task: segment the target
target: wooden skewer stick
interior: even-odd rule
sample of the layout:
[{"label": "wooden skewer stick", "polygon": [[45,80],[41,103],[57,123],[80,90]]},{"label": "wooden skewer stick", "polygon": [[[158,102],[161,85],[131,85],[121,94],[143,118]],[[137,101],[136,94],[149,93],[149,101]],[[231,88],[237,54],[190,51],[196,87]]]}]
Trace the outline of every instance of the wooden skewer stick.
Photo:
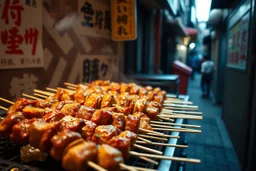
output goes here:
[{"label": "wooden skewer stick", "polygon": [[193,110],[191,111],[199,110],[195,108],[191,108],[179,107],[174,107],[166,106],[162,109],[166,109],[177,110],[190,110],[188,111]]},{"label": "wooden skewer stick", "polygon": [[159,159],[166,160],[171,160],[175,161],[186,162],[198,164],[201,162],[199,159],[185,158],[179,157],[175,157],[163,156],[151,154],[140,153],[132,151],[129,153],[134,156],[141,156],[146,157]]},{"label": "wooden skewer stick", "polygon": [[78,85],[66,82],[64,82],[64,85],[74,87],[78,87]]},{"label": "wooden skewer stick", "polygon": [[168,104],[172,103],[179,104],[183,104],[192,105],[193,103],[189,101],[184,101],[170,100],[164,100],[164,103],[162,104]]},{"label": "wooden skewer stick", "polygon": [[57,89],[49,88],[51,87],[46,87],[46,90],[53,91],[53,92],[57,92]]},{"label": "wooden skewer stick", "polygon": [[204,117],[201,115],[199,116],[197,115],[183,114],[171,113],[173,114],[159,114],[159,116],[163,116],[167,118],[175,118],[175,116],[181,116],[195,118],[200,118]]},{"label": "wooden skewer stick", "polygon": [[[74,90],[70,90],[65,88],[60,87],[56,87],[70,92],[76,92]],[[57,88],[55,91],[57,92]]]},{"label": "wooden skewer stick", "polygon": [[141,140],[148,143],[152,143],[153,142],[149,140],[141,137],[137,137],[137,139]]},{"label": "wooden skewer stick", "polygon": [[141,157],[143,156],[139,157],[141,159],[151,163],[155,165],[158,165],[159,163],[157,161],[150,159],[146,157]]},{"label": "wooden skewer stick", "polygon": [[98,171],[108,171],[95,163],[90,161],[89,160],[87,164],[94,169]]},{"label": "wooden skewer stick", "polygon": [[68,89],[75,91],[77,89],[74,87],[67,86],[67,90]]},{"label": "wooden skewer stick", "polygon": [[156,171],[158,170],[152,169],[144,168],[132,166],[126,165],[129,167],[131,167],[138,170],[139,171]]},{"label": "wooden skewer stick", "polygon": [[174,122],[174,119],[173,119],[162,117],[158,115],[158,118],[162,120]]},{"label": "wooden skewer stick", "polygon": [[178,95],[167,94],[166,97],[169,98],[173,98],[178,99],[177,96]]},{"label": "wooden skewer stick", "polygon": [[180,128],[175,127],[168,125],[170,126],[166,125],[162,125],[152,124],[150,125],[154,128],[167,128],[180,129],[184,129],[185,130],[189,128],[184,128],[180,127]]},{"label": "wooden skewer stick", "polygon": [[0,97],[0,101],[1,100],[10,104],[14,104],[14,102],[8,100]]},{"label": "wooden skewer stick", "polygon": [[194,116],[188,115],[190,116],[184,115],[168,115],[170,116],[166,115],[160,115],[162,116],[172,118],[177,118],[190,119],[200,120],[204,119],[200,116]]},{"label": "wooden skewer stick", "polygon": [[151,122],[151,123],[158,124],[168,125],[179,126],[187,127],[196,128],[201,128],[201,126],[200,125],[196,125],[182,124],[170,123],[166,122],[152,121]]},{"label": "wooden skewer stick", "polygon": [[139,134],[139,138],[140,137],[146,138],[159,140],[168,141],[168,139],[166,138],[161,138],[147,135],[141,134]]},{"label": "wooden skewer stick", "polygon": [[8,111],[8,108],[6,108],[2,106],[0,106],[0,109],[7,111]]},{"label": "wooden skewer stick", "polygon": [[38,98],[33,96],[27,95],[29,94],[22,93],[22,96],[32,99],[40,99]]},{"label": "wooden skewer stick", "polygon": [[164,133],[162,133],[158,132],[145,129],[141,128],[139,128],[139,130],[144,132],[157,134],[160,135],[164,135]]},{"label": "wooden skewer stick", "polygon": [[136,141],[136,143],[141,144],[146,144],[144,145],[148,144],[153,145],[168,146],[171,147],[184,148],[188,148],[188,146],[186,145],[178,145],[174,144],[160,143],[155,142],[149,143],[142,141]]},{"label": "wooden skewer stick", "polygon": [[170,128],[172,129],[166,128],[153,128],[153,130],[166,131],[181,132],[196,133],[201,133],[201,130],[197,130],[187,129],[177,129],[179,128],[174,129]]},{"label": "wooden skewer stick", "polygon": [[[161,135],[160,137],[174,138],[179,139],[180,137],[179,136],[167,135]],[[151,133],[147,133],[146,135],[148,135],[159,136],[159,135]]]},{"label": "wooden skewer stick", "polygon": [[129,166],[122,163],[118,164],[124,169],[131,171],[138,171],[138,170],[134,168]]},{"label": "wooden skewer stick", "polygon": [[175,113],[180,114],[178,113],[183,114],[191,114],[202,115],[202,112],[187,111],[178,111],[174,110],[162,109],[163,110],[159,113],[172,114],[177,114]]},{"label": "wooden skewer stick", "polygon": [[45,95],[49,96],[53,96],[54,94],[55,93],[51,93],[49,92],[36,89],[34,89],[34,92]]},{"label": "wooden skewer stick", "polygon": [[40,97],[44,99],[48,98],[50,96],[46,96],[36,93],[34,93],[34,95]]},{"label": "wooden skewer stick", "polygon": [[150,152],[161,155],[163,154],[163,152],[156,150],[146,147],[136,144],[134,144],[134,147],[144,150]]},{"label": "wooden skewer stick", "polygon": [[189,108],[198,109],[198,106],[188,105],[172,104],[163,104],[163,106],[168,107],[178,107]]}]

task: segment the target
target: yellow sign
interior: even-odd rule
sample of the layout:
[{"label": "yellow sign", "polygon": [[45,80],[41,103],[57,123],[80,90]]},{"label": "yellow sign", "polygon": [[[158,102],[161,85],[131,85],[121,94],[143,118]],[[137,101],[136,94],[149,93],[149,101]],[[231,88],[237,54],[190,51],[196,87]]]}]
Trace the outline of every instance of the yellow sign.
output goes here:
[{"label": "yellow sign", "polygon": [[137,35],[137,31],[136,24],[137,24],[136,17],[136,0],[111,0],[111,7],[112,33],[112,39],[116,41],[132,40],[136,39]]}]

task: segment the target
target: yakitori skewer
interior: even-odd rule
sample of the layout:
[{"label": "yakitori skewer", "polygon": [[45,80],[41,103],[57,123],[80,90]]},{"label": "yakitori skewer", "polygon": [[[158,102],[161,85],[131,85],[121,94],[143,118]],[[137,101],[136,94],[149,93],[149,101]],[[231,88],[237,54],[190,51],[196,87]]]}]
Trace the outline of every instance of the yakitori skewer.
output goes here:
[{"label": "yakitori skewer", "polygon": [[155,124],[156,124],[160,125],[158,124],[165,125],[180,126],[186,127],[197,128],[201,128],[201,126],[200,125],[196,125],[184,124],[170,123],[166,122],[152,121],[151,122],[152,124],[150,125]]}]

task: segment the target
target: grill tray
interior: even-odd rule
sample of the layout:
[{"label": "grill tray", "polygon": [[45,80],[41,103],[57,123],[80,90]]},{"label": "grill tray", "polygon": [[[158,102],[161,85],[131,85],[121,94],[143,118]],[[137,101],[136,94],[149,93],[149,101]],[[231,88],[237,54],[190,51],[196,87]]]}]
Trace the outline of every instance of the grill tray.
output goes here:
[{"label": "grill tray", "polygon": [[[48,171],[52,170],[56,171],[60,171],[64,170],[61,167],[61,163],[54,160],[50,157],[48,157],[46,161],[42,162],[39,162],[25,163],[20,160],[20,145],[15,144],[8,139],[2,138],[0,138],[0,171],[15,171],[19,170],[20,171]],[[154,165],[148,162],[138,158],[139,157],[130,156],[129,160],[125,162],[127,163],[125,164],[146,168],[152,168],[157,169],[157,166]],[[147,147],[149,147],[164,152],[165,148],[165,147],[161,146],[151,145]],[[145,151],[141,150],[135,149],[134,151],[140,152],[144,152]],[[0,112],[0,116],[4,117],[5,115]],[[169,134],[169,132],[165,130],[164,134]],[[163,143],[164,141],[159,140],[161,141],[153,141]],[[158,161],[160,160],[155,160]]]}]

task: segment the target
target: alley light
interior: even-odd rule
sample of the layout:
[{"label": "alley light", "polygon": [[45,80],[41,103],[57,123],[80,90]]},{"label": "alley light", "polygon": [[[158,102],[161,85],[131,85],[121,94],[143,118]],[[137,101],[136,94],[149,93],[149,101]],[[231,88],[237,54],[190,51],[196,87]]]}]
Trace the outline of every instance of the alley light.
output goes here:
[{"label": "alley light", "polygon": [[195,47],[195,43],[190,43],[189,46],[189,47],[192,51]]},{"label": "alley light", "polygon": [[185,50],[186,47],[183,45],[181,45],[179,46],[180,50]]}]

